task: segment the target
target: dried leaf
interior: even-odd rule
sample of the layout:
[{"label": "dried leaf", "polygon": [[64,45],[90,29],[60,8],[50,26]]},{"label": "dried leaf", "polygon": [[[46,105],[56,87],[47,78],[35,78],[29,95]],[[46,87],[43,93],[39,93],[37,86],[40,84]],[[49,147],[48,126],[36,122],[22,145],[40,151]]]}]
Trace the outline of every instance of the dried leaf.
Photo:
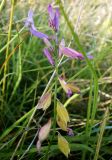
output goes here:
[{"label": "dried leaf", "polygon": [[57,101],[57,116],[59,116],[61,120],[65,122],[66,125],[68,123],[66,122],[70,122],[70,120],[67,110],[63,105],[61,102]]},{"label": "dried leaf", "polygon": [[41,142],[45,140],[47,138],[50,131],[51,125],[51,119],[49,119],[49,121],[40,129],[38,137],[39,141]]},{"label": "dried leaf", "polygon": [[62,130],[67,131],[67,123],[65,123],[58,115],[57,118],[57,123]]},{"label": "dried leaf", "polygon": [[48,92],[44,94],[39,101],[37,107],[37,109],[41,109],[45,110],[50,106],[51,102],[51,92]]},{"label": "dried leaf", "polygon": [[68,154],[70,153],[70,149],[68,141],[62,136],[61,135],[59,132],[58,137],[58,146],[62,153],[68,158]]}]

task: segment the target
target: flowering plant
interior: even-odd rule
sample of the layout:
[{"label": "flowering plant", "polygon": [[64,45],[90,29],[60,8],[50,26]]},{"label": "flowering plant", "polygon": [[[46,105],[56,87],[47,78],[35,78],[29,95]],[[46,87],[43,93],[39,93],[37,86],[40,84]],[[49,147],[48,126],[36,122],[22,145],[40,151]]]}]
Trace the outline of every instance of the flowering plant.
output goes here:
[{"label": "flowering plant", "polygon": [[[29,30],[32,35],[42,39],[43,43],[44,41],[45,46],[43,50],[44,55],[46,56],[49,62],[54,69],[55,77],[55,84],[54,103],[54,110],[53,127],[54,125],[53,131],[53,135],[51,141],[52,141],[56,133],[56,121],[60,128],[68,133],[68,135],[72,136],[74,135],[72,129],[68,127],[68,122],[70,122],[70,118],[67,110],[64,106],[57,98],[57,83],[59,82],[61,86],[66,93],[69,98],[74,92],[78,94],[80,94],[80,89],[72,83],[68,83],[62,75],[59,75],[58,69],[60,60],[64,56],[70,59],[83,60],[84,60],[84,58],[83,54],[71,48],[66,46],[65,43],[64,39],[63,39],[59,42],[58,36],[59,34],[60,22],[59,24],[60,19],[60,15],[59,8],[54,9],[52,5],[50,3],[48,6],[48,11],[49,19],[48,23],[51,28],[53,31],[54,35],[50,36],[37,30],[34,23],[33,16],[33,11],[30,9],[28,13],[28,16],[25,22],[25,25]],[[52,91],[51,93],[52,88],[47,88],[47,91],[43,94],[38,103],[36,107],[38,109],[43,109],[44,111],[45,112],[51,104]],[[41,144],[46,138],[47,138],[51,128],[51,118],[40,130],[38,136],[37,148],[40,152]],[[60,149],[64,154],[67,158],[70,151],[70,149],[69,144],[65,138],[61,136],[61,135],[58,130],[58,145]],[[94,57],[91,55],[87,55],[87,56],[90,60]],[[52,45],[52,41],[54,45],[55,43],[55,46]],[[49,144],[48,148],[50,149]]]}]

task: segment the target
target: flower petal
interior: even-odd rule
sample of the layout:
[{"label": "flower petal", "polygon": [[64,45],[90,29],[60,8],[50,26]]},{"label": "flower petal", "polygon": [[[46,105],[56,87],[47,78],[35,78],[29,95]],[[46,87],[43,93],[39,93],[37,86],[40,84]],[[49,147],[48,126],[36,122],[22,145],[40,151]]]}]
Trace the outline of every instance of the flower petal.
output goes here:
[{"label": "flower petal", "polygon": [[72,91],[70,87],[69,89],[69,87],[65,81],[62,77],[59,77],[59,81],[62,87],[67,94],[68,98],[69,97],[72,95]]},{"label": "flower petal", "polygon": [[70,136],[74,136],[73,130],[71,128],[67,128],[67,134]]},{"label": "flower petal", "polygon": [[41,144],[40,140],[38,140],[36,146],[36,147],[38,151],[39,153],[41,149]]},{"label": "flower petal", "polygon": [[90,59],[93,59],[93,56],[92,55],[88,55],[86,56]]},{"label": "flower petal", "polygon": [[62,48],[65,47],[65,43],[64,39],[62,39],[59,46],[59,57],[61,57],[62,53]]},{"label": "flower petal", "polygon": [[49,119],[49,121],[40,129],[38,137],[39,141],[42,142],[47,138],[50,131],[51,125],[51,119]]},{"label": "flower petal", "polygon": [[51,5],[50,3],[48,6],[48,11],[49,15],[52,20],[54,19],[55,14]]},{"label": "flower petal", "polygon": [[33,29],[31,26],[30,31],[34,36],[35,36],[42,39],[44,38],[48,38],[49,37],[45,34],[36,30],[36,28],[35,30],[33,26]]},{"label": "flower petal", "polygon": [[62,137],[60,133],[58,133],[58,146],[62,153],[68,158],[68,156],[70,153],[70,147],[68,142],[63,136]]},{"label": "flower petal", "polygon": [[44,94],[39,101],[37,107],[37,109],[41,109],[45,110],[50,106],[51,102],[51,92],[48,92]]},{"label": "flower petal", "polygon": [[33,17],[33,10],[31,8],[28,13],[28,17],[31,18]]},{"label": "flower petal", "polygon": [[26,27],[30,27],[34,26],[33,15],[33,10],[30,9],[28,13],[28,16],[26,20],[25,21],[25,25]]},{"label": "flower petal", "polygon": [[64,55],[70,58],[75,59],[84,59],[84,56],[80,53],[75,50],[74,50],[71,48],[66,47],[62,47],[61,50]]},{"label": "flower petal", "polygon": [[63,121],[67,124],[67,122],[71,122],[70,121],[69,115],[67,110],[60,101],[57,101],[57,116]]},{"label": "flower petal", "polygon": [[31,34],[37,37],[42,39],[45,38],[49,38],[47,35],[41,32],[37,31],[37,30],[34,24],[33,17],[33,11],[31,10],[29,10],[27,19],[25,21],[25,26],[29,28],[31,33],[33,33]]},{"label": "flower petal", "polygon": [[53,28],[54,31],[55,29],[56,33],[59,29],[59,16],[60,18],[59,10],[57,7],[56,10],[53,9],[50,3],[48,7],[49,19],[49,26]]},{"label": "flower petal", "polygon": [[56,8],[55,17],[54,18],[55,30],[58,31],[59,29],[59,19],[60,15],[59,10],[60,9]]},{"label": "flower petal", "polygon": [[43,38],[43,40],[47,47],[52,51],[53,51],[53,47],[49,40],[47,38]]},{"label": "flower petal", "polygon": [[54,66],[54,61],[50,53],[47,48],[44,48],[44,54],[47,58],[50,63],[50,64]]},{"label": "flower petal", "polygon": [[67,123],[64,121],[57,115],[57,123],[58,125],[63,131],[67,131]]}]

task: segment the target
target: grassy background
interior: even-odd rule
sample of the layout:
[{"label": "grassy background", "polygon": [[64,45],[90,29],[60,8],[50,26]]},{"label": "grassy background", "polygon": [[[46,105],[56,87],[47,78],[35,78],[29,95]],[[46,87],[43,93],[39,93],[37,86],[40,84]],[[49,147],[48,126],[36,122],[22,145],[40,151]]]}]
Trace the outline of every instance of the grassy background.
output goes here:
[{"label": "grassy background", "polygon": [[[112,113],[111,115],[112,107],[112,52],[112,7],[112,2],[108,0],[76,0],[64,1],[59,5],[61,14],[60,34],[59,39],[63,37],[65,38],[66,45],[69,45],[77,50],[88,53],[92,53],[95,59],[90,63],[88,60],[84,61],[69,60],[63,63],[59,70],[60,74],[62,71],[66,76],[68,81],[74,82],[81,90],[81,95],[74,94],[71,98],[67,99],[66,95],[62,91],[62,89],[58,83],[58,97],[67,108],[69,112],[71,119],[70,125],[74,132],[75,136],[73,137],[69,137],[64,133],[70,144],[71,148],[71,153],[68,159],[97,160],[95,159],[104,160],[110,160],[112,156],[111,146],[112,144]],[[42,114],[41,110],[37,111],[29,127],[27,128],[26,127],[30,119],[33,110],[43,92],[44,89],[48,83],[54,69],[49,64],[42,51],[44,47],[44,45],[41,40],[30,35],[26,28],[24,28],[24,21],[27,16],[27,12],[31,6],[35,11],[35,24],[39,30],[50,35],[51,31],[47,24],[48,24],[47,5],[50,3],[43,0],[39,2],[36,1],[24,2],[17,1],[13,7],[9,1],[7,2],[3,0],[0,7],[0,100],[1,108],[0,112],[1,116],[0,125],[1,134],[0,141],[0,157],[5,160],[11,159],[20,159],[32,141],[36,133],[39,126],[38,122]],[[48,139],[43,145],[41,154],[38,154],[35,146],[36,142],[35,140],[28,153],[22,159],[42,159],[47,149],[48,143]],[[57,137],[51,145],[51,149],[49,156],[53,159],[66,159],[60,152],[57,145]],[[42,121],[41,125],[45,122],[49,116],[53,115],[53,101]],[[13,12],[11,35],[9,35],[9,27],[11,20],[9,14]],[[4,69],[6,66],[6,72],[4,75]],[[3,91],[3,84],[5,84],[5,88]],[[27,135],[23,136],[26,131],[27,130]]]}]

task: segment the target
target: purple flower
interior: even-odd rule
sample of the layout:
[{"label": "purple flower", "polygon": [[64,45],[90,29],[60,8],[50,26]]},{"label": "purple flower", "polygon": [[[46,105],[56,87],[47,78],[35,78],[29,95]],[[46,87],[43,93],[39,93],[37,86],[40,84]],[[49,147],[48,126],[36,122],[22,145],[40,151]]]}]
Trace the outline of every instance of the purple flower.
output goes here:
[{"label": "purple flower", "polygon": [[59,76],[59,81],[62,87],[66,93],[69,98],[72,94],[72,91],[68,85],[67,83],[62,76],[60,78]]},{"label": "purple flower", "polygon": [[67,134],[70,136],[74,136],[73,130],[71,128],[67,128]]},{"label": "purple flower", "polygon": [[50,63],[50,64],[54,66],[54,61],[48,49],[49,48],[44,48],[44,54],[47,58]]},{"label": "purple flower", "polygon": [[58,78],[60,83],[62,87],[66,93],[69,98],[73,93],[74,93],[80,94],[80,90],[76,85],[75,87],[74,83],[70,82],[72,83],[68,82],[66,82],[64,78],[62,77],[64,76],[61,76]]},{"label": "purple flower", "polygon": [[47,47],[52,51],[54,50],[52,45],[48,39],[47,38],[43,38],[43,40]]},{"label": "purple flower", "polygon": [[59,19],[60,15],[59,10],[57,7],[56,10],[52,10],[54,9],[52,7],[50,3],[48,7],[49,19],[49,23],[50,27],[51,27],[57,32],[59,29]]},{"label": "purple flower", "polygon": [[67,47],[63,47],[61,50],[64,55],[72,59],[84,59],[84,56],[80,53],[75,50],[74,50],[71,48]]},{"label": "purple flower", "polygon": [[32,34],[33,35],[39,38],[44,39],[42,38],[47,38],[48,40],[48,36],[47,35],[43,33],[38,31],[35,27],[33,17],[33,11],[30,9],[28,13],[28,16],[26,20],[25,21],[25,26],[29,28],[29,29]]},{"label": "purple flower", "polygon": [[[83,53],[78,52],[75,50],[71,48],[67,47],[65,47],[65,43],[63,39],[62,40],[59,47],[59,57],[63,54],[67,57],[71,58],[72,59],[78,59],[83,60],[84,58],[85,57],[81,54]],[[94,57],[91,55],[87,55],[88,58],[91,59]]]}]

